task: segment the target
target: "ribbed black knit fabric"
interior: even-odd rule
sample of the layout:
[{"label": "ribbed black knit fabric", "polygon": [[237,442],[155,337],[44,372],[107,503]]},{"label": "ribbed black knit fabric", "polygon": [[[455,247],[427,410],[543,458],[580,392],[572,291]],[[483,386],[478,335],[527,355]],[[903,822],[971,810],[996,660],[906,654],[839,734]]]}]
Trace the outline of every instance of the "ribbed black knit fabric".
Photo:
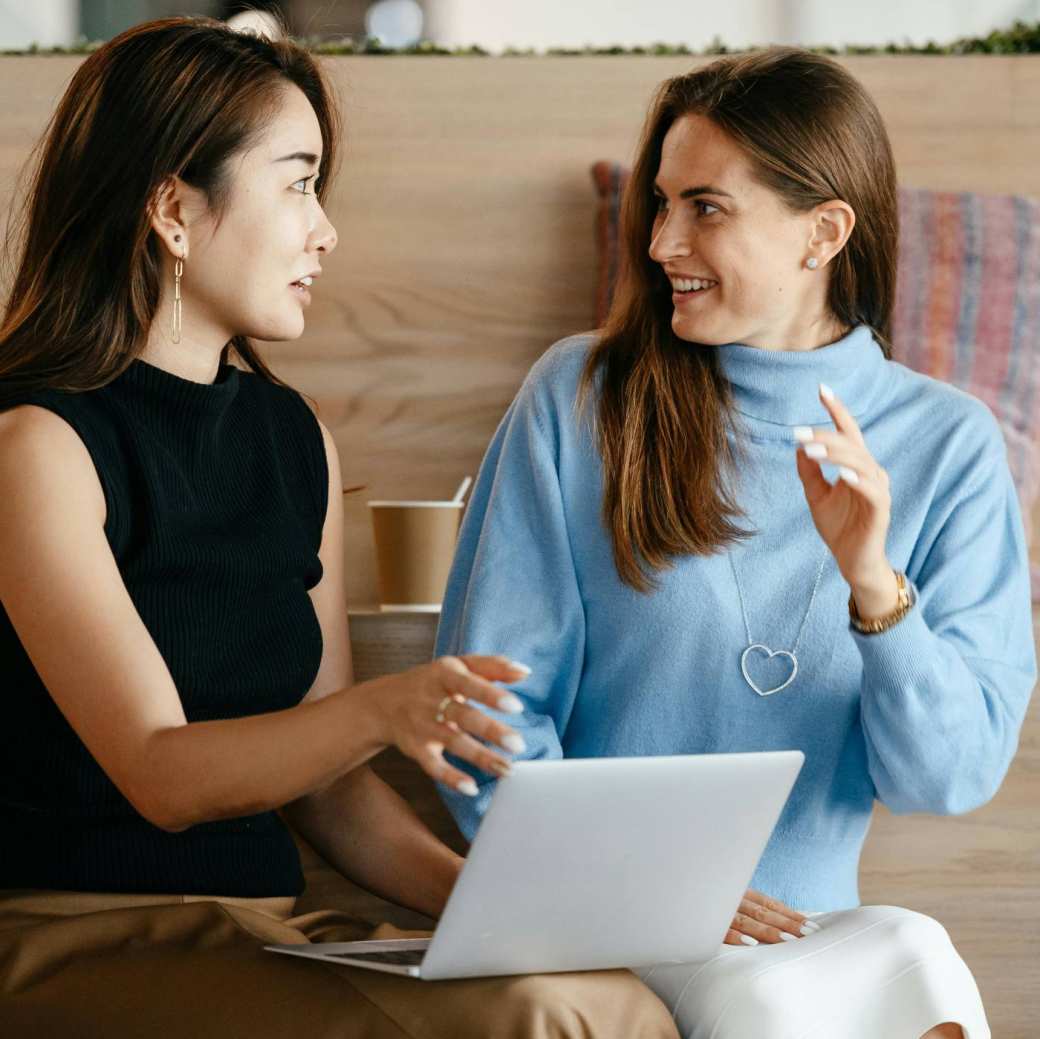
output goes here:
[{"label": "ribbed black knit fabric", "polygon": [[[237,717],[288,708],[301,701],[317,673],[323,648],[320,630],[308,593],[323,574],[318,553],[328,495],[328,472],[320,427],[300,395],[229,365],[222,365],[213,384],[195,383],[136,359],[125,373],[102,389],[76,394],[47,390],[5,404],[34,403],[56,412],[75,429],[92,455],[107,501],[106,534],[130,596],[170,670],[189,722]],[[148,823],[113,785],[58,710],[28,658],[4,610],[0,609],[0,686],[4,708],[0,728],[0,887],[118,892],[223,894],[244,897],[296,894],[302,890],[302,874],[294,842],[275,812],[203,824],[172,835]]]}]

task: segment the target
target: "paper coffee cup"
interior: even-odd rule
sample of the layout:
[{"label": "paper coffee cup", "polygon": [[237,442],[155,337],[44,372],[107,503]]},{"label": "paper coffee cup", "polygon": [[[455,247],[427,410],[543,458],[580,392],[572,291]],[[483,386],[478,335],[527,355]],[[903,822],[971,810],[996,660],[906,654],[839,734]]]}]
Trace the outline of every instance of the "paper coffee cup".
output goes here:
[{"label": "paper coffee cup", "polygon": [[454,553],[464,502],[448,501],[369,501],[374,536],[381,610],[388,611],[433,612],[440,609]]}]

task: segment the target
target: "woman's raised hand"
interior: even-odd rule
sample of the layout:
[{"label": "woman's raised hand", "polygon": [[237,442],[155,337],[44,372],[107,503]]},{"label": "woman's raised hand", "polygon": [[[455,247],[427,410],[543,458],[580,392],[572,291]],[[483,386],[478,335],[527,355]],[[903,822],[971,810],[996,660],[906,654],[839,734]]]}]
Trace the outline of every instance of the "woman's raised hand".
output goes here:
[{"label": "woman's raised hand", "polygon": [[[820,398],[835,422],[835,431],[797,427],[794,434],[800,445],[796,453],[798,471],[815,526],[834,557],[843,576],[852,588],[895,588],[894,576],[886,555],[886,540],[890,522],[891,502],[888,474],[870,454],[858,425],[849,411],[827,386],[820,385]],[[823,477],[820,464],[823,459],[839,468],[839,478],[833,485]]]},{"label": "woman's raised hand", "polygon": [[755,945],[761,943],[773,944],[783,941],[790,941],[819,930],[819,926],[797,911],[780,902],[749,888],[741,902],[732,924],[725,937],[725,943],[733,945]]},{"label": "woman's raised hand", "polygon": [[518,714],[524,709],[519,699],[493,682],[517,681],[530,675],[530,669],[503,656],[466,655],[441,657],[425,665],[379,679],[372,683],[372,702],[380,724],[382,741],[414,759],[435,780],[473,797],[478,787],[467,773],[451,766],[442,755],[447,752],[469,762],[484,772],[500,777],[508,774],[511,762],[486,744],[494,744],[514,754],[524,751],[524,741],[516,731],[474,707],[469,701],[480,703],[500,712]]}]

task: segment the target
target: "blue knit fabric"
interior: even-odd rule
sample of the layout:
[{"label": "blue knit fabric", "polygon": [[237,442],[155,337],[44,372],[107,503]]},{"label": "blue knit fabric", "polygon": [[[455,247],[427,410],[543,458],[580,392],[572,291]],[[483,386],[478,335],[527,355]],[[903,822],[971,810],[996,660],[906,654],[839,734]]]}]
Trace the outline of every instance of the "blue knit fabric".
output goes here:
[{"label": "blue knit fabric", "polygon": [[[747,641],[728,553],[678,559],[649,596],[625,586],[617,576],[601,515],[602,467],[589,422],[574,410],[578,379],[592,336],[564,339],[536,362],[494,436],[474,487],[445,596],[436,653],[502,652],[533,667],[530,677],[512,686],[527,708],[516,724],[527,743],[525,758],[692,754],[801,749],[806,762],[755,874],[751,885],[802,910],[829,911],[858,905],[857,866],[875,797],[895,812],[963,813],[993,797],[1011,761],[1036,674],[1026,550],[1020,511],[998,425],[984,404],[956,389],[887,360],[863,325],[836,343],[807,353],[730,345],[717,348],[739,412],[735,435],[747,446],[736,493],[755,536],[732,550],[753,641],[789,650],[803,618],[820,561],[823,575],[798,648],[799,671],[792,685],[770,696],[756,695],[741,675],[740,658]],[[918,603],[900,623],[880,635],[862,636],[849,628],[847,586],[815,529],[795,467],[794,425],[834,428],[816,393],[821,380],[831,386],[857,419],[873,457],[890,472],[893,505],[887,557],[913,584]],[[479,797],[441,792],[466,835],[474,835],[494,782],[478,773]],[[765,689],[787,677],[783,661],[752,655],[751,676]],[[682,826],[682,802],[675,802],[675,823]]]}]

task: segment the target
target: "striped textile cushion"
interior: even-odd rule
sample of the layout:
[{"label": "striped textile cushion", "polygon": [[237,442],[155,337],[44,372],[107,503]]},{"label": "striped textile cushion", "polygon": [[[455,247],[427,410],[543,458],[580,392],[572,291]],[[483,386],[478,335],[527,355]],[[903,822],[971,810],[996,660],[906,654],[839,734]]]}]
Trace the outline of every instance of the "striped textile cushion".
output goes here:
[{"label": "striped textile cushion", "polygon": [[[1008,447],[1008,455],[1032,547],[1033,598],[1040,603],[1040,537],[1034,536],[1040,523],[1040,202],[1017,196],[997,196],[899,188],[900,244],[893,328],[893,356],[911,368],[949,382],[983,400],[998,418]],[[598,278],[595,316],[597,326],[604,322],[617,279],[620,260],[618,229],[621,197],[630,172],[621,164],[603,161],[591,167],[600,202],[596,223]]]},{"label": "striped textile cushion", "polygon": [[[893,355],[909,367],[954,384],[984,401],[998,418],[1007,444],[1009,460],[1029,534],[1035,534],[1034,513],[1040,486],[1040,202],[1027,198],[900,188],[900,246],[893,328]],[[1033,559],[1033,601],[1040,601],[1040,568]],[[1040,548],[1034,535],[1032,549]]]}]

